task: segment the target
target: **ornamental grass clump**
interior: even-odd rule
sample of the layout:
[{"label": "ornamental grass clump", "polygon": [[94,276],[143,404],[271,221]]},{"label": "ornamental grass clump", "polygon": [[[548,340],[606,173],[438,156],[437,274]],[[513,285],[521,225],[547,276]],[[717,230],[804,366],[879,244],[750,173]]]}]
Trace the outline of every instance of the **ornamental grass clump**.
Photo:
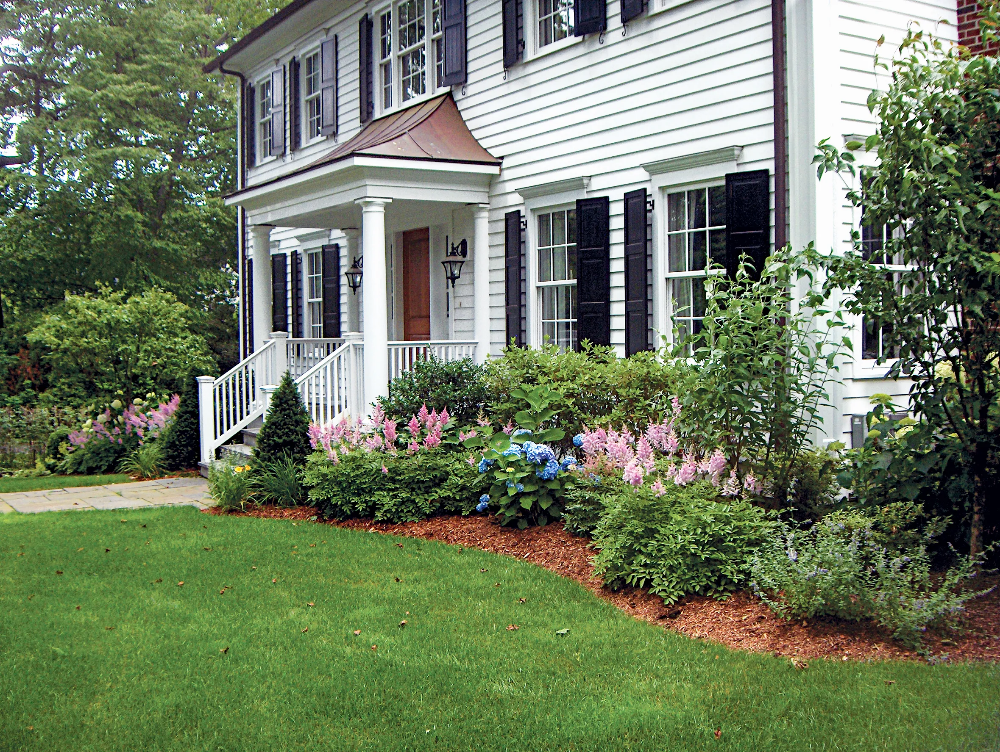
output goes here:
[{"label": "ornamental grass clump", "polygon": [[209,470],[208,484],[210,496],[216,501],[217,507],[225,511],[243,510],[252,499],[252,489],[251,466],[247,464],[236,464],[226,461],[213,462]]}]

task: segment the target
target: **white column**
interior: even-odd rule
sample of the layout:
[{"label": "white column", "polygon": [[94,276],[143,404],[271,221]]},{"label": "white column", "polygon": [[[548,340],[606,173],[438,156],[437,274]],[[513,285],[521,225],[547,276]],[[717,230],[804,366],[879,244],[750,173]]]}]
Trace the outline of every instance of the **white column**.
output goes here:
[{"label": "white column", "polygon": [[272,298],[271,275],[270,236],[272,227],[257,225],[252,227],[253,308],[254,352],[259,351],[267,340],[272,326]]},{"label": "white column", "polygon": [[[346,325],[345,332],[360,332],[360,308],[362,289],[352,293],[348,288],[346,299]],[[343,278],[343,273],[349,269],[355,258],[361,256],[359,245],[361,231],[356,228],[347,228],[342,231],[346,237],[346,268],[342,270],[342,284],[346,284],[346,278]]]},{"label": "white column", "polygon": [[473,247],[474,301],[474,338],[476,342],[476,363],[484,363],[488,357],[490,348],[490,311],[489,288],[489,266],[490,258],[488,225],[489,207],[486,203],[474,206],[473,217]]},{"label": "white column", "polygon": [[376,398],[388,395],[388,318],[385,225],[385,206],[392,200],[381,198],[367,198],[356,201],[362,208],[362,251],[364,255],[362,285],[364,292],[363,302],[364,324],[364,410],[367,414]]},{"label": "white column", "polygon": [[200,462],[208,467],[215,458],[215,422],[214,399],[214,378],[210,376],[197,376],[199,404],[200,454]]}]

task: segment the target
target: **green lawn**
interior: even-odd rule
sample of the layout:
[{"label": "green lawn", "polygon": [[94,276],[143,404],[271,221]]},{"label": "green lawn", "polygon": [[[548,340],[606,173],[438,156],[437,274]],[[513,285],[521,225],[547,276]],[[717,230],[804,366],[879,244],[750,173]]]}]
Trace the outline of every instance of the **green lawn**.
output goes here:
[{"label": "green lawn", "polygon": [[132,480],[130,476],[123,474],[109,474],[107,475],[87,475],[75,476],[55,475],[33,478],[18,478],[8,477],[0,478],[0,493],[22,492],[73,487],[83,487],[119,483],[126,483]]},{"label": "green lawn", "polygon": [[572,582],[520,561],[428,542],[284,521],[209,516],[188,508],[5,516],[0,524],[0,742],[2,750],[669,750],[894,750],[998,750],[1000,668],[984,666],[811,661],[807,670],[795,670],[787,659],[733,652],[634,621]]}]

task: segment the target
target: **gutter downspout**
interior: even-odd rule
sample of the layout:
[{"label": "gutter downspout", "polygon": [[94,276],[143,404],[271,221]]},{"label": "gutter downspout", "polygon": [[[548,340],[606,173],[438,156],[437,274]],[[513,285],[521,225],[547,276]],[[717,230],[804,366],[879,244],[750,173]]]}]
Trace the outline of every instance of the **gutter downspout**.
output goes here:
[{"label": "gutter downspout", "polygon": [[772,54],[774,103],[773,107],[774,127],[775,201],[775,250],[782,248],[787,244],[787,169],[788,165],[787,152],[787,117],[786,30],[785,0],[771,0],[772,20]]},{"label": "gutter downspout", "polygon": [[[245,309],[246,294],[244,289],[246,265],[246,215],[244,207],[239,207],[238,216],[238,288],[240,316],[238,334],[240,345],[240,359],[249,357],[252,346],[246,334],[246,318],[249,314]],[[221,63],[218,70],[225,75],[232,75],[239,79],[239,118],[237,138],[238,180],[237,190],[245,190],[247,182],[247,170],[245,154],[246,99],[245,101],[246,78],[242,73],[226,69]]]}]

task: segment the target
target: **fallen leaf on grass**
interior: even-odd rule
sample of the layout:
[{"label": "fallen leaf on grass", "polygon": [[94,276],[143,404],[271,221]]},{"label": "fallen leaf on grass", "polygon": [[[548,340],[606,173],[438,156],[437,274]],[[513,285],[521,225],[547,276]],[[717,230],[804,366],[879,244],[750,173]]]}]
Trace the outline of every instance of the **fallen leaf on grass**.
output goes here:
[{"label": "fallen leaf on grass", "polygon": [[84,548],[82,547],[80,548],[78,548],[77,551],[80,552],[84,550]]},{"label": "fallen leaf on grass", "polygon": [[796,657],[791,657],[791,663],[794,668],[802,670],[808,668],[808,663],[800,658]]},{"label": "fallen leaf on grass", "polygon": [[895,684],[895,680],[884,680],[884,683],[888,686]]},{"label": "fallen leaf on grass", "polygon": [[81,610],[81,606],[79,605],[77,605],[76,608],[76,610]]},{"label": "fallen leaf on grass", "polygon": [[494,586],[495,587],[500,587],[501,585],[501,583],[500,582],[496,582]]},{"label": "fallen leaf on grass", "polygon": [[405,619],[401,621],[398,626],[401,628],[403,628],[407,625],[407,621]]},{"label": "fallen leaf on grass", "polygon": [[21,553],[18,553],[19,558],[20,556],[24,556],[26,554],[23,552],[19,552]]},{"label": "fallen leaf on grass", "polygon": [[159,583],[162,583],[162,578],[159,578],[155,580],[154,579],[153,584]]},{"label": "fallen leaf on grass", "polygon": [[206,551],[210,551],[213,549],[210,547],[204,547],[204,550]]},{"label": "fallen leaf on grass", "polygon": [[308,632],[308,627],[301,629],[302,633],[304,633]]},{"label": "fallen leaf on grass", "polygon": [[314,602],[308,602],[307,605],[309,607],[313,607],[315,605]]},{"label": "fallen leaf on grass", "polygon": [[58,575],[62,575],[63,573],[64,572],[60,570],[56,570],[56,574]]},{"label": "fallen leaf on grass", "polygon": [[229,647],[227,646],[221,649],[220,648],[220,653],[223,654],[227,654],[229,649]]},{"label": "fallen leaf on grass", "polygon": [[377,651],[377,645],[372,645],[371,648],[372,651]]},{"label": "fallen leaf on grass", "polygon": [[256,570],[257,568],[256,566],[252,566],[251,568],[252,570]]},{"label": "fallen leaf on grass", "polygon": [[565,628],[563,629],[557,630],[556,629],[555,634],[561,636],[567,636],[570,630],[569,628]]},{"label": "fallen leaf on grass", "polygon": [[716,739],[720,739],[721,737],[721,729],[717,728],[714,732],[714,735]]},{"label": "fallen leaf on grass", "polygon": [[313,543],[314,544],[310,544],[310,547],[316,547],[317,544]]},{"label": "fallen leaf on grass", "polygon": [[117,627],[111,626],[106,626],[105,629],[108,630],[113,630]]},{"label": "fallen leaf on grass", "polygon": [[275,584],[277,582],[277,578],[273,578],[272,580],[272,584]]},{"label": "fallen leaf on grass", "polygon": [[178,587],[180,587],[184,585],[184,581],[179,581],[177,584]]},{"label": "fallen leaf on grass", "polygon": [[518,602],[522,604],[526,603],[526,598],[524,597],[522,597],[518,599]]},{"label": "fallen leaf on grass", "polygon": [[511,624],[506,627],[507,632],[508,631],[515,631],[519,629],[519,625],[513,624]]},{"label": "fallen leaf on grass", "polygon": [[128,521],[125,519],[121,519],[120,521],[121,523],[125,523]]},{"label": "fallen leaf on grass", "polygon": [[395,545],[400,548],[403,548],[404,546],[404,544],[400,543],[396,543]]},{"label": "fallen leaf on grass", "polygon": [[356,636],[360,636],[361,632],[361,630],[354,630],[353,634]]}]

